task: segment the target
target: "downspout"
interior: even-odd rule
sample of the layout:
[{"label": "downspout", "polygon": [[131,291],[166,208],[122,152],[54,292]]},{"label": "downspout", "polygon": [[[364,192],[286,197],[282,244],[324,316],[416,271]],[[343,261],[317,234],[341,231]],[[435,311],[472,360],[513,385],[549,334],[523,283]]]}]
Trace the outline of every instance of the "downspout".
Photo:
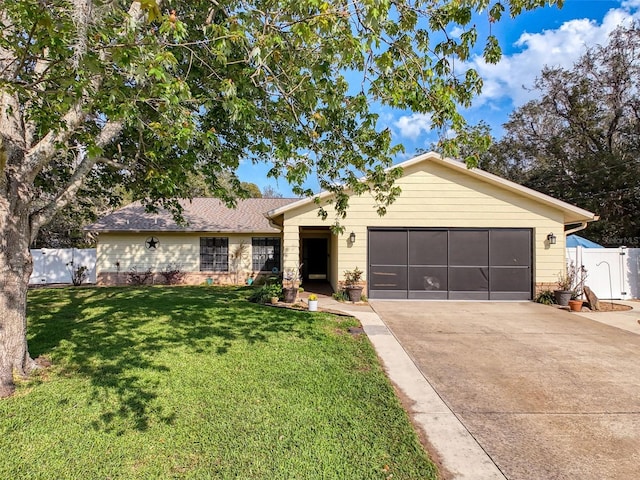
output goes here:
[{"label": "downspout", "polygon": [[275,229],[280,231],[281,233],[283,230],[283,226],[274,223],[273,219],[267,217],[269,225],[270,226]]}]

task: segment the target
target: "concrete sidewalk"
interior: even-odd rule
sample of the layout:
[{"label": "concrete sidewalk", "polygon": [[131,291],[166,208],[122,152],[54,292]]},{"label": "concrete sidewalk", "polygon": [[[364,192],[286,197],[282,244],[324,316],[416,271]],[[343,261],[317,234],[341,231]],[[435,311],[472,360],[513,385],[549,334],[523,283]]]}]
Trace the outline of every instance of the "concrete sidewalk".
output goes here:
[{"label": "concrete sidewalk", "polygon": [[[625,311],[597,312],[577,312],[576,314],[589,319],[595,321],[631,332],[640,335],[640,302],[614,300],[613,303],[626,305],[632,307],[632,310]],[[600,300],[600,303],[609,303],[609,300]]]},{"label": "concrete sidewalk", "polygon": [[395,337],[376,313],[367,304],[359,305],[337,302],[332,297],[319,296],[319,304],[322,310],[347,314],[355,317],[359,320],[382,362],[389,378],[412,402],[410,413],[415,423],[422,431],[435,451],[445,471],[443,477],[452,480],[505,480],[504,476],[478,443],[443,401],[426,379]]}]

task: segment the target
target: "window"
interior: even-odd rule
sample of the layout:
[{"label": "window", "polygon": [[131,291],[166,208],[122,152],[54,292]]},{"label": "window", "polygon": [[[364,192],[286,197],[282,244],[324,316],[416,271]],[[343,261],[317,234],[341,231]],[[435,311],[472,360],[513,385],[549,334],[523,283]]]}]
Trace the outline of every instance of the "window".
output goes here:
[{"label": "window", "polygon": [[229,269],[228,254],[228,238],[214,237],[200,237],[200,271],[212,271],[227,272]]},{"label": "window", "polygon": [[281,240],[277,237],[254,237],[252,240],[252,263],[254,271],[270,271],[275,267],[279,269],[281,264]]}]

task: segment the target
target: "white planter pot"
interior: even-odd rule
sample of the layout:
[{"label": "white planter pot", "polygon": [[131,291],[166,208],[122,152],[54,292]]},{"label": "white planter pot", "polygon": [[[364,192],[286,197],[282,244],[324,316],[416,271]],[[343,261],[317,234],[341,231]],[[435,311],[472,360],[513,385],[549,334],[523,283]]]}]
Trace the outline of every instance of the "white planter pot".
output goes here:
[{"label": "white planter pot", "polygon": [[318,307],[318,300],[309,300],[308,303],[308,310],[311,311],[317,311]]}]

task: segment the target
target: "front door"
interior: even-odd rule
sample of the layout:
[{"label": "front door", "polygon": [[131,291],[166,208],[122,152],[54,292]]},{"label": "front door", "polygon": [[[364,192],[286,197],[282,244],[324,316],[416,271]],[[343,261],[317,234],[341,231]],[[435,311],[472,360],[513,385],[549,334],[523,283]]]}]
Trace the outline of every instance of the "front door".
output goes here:
[{"label": "front door", "polygon": [[328,271],[328,239],[324,238],[302,238],[302,270],[303,280],[326,280]]}]

